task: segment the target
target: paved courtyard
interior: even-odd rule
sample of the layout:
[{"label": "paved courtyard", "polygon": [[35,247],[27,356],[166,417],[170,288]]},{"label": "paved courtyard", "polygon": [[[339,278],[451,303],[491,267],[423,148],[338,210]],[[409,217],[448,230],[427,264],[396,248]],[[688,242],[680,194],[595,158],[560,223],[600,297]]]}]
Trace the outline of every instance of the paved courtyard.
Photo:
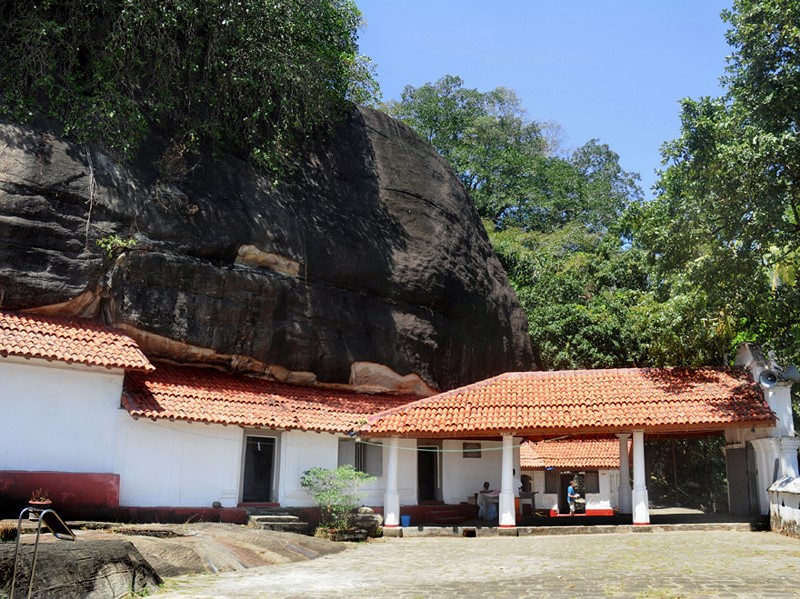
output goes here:
[{"label": "paved courtyard", "polygon": [[400,598],[479,597],[493,598],[520,597],[622,597],[664,599],[675,598],[800,598],[800,541],[768,532],[738,532],[722,530],[635,532],[583,535],[579,534],[527,537],[438,537],[388,538],[350,546],[346,551],[310,561],[252,569],[228,574],[196,576],[168,580],[160,597],[236,599],[259,598],[385,597]]}]

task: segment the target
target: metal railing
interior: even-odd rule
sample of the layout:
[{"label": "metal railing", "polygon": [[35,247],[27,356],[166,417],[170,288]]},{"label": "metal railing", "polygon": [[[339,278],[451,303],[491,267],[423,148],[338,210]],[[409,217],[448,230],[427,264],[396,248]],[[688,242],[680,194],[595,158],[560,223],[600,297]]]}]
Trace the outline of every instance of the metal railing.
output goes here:
[{"label": "metal railing", "polygon": [[38,554],[38,549],[41,531],[43,524],[57,539],[75,541],[75,535],[69,527],[57,514],[54,510],[31,507],[26,507],[20,513],[18,521],[11,589],[9,599],[14,599],[17,571],[22,523],[24,514],[37,516],[38,521],[29,578],[27,598],[30,599],[32,593],[34,576]]}]

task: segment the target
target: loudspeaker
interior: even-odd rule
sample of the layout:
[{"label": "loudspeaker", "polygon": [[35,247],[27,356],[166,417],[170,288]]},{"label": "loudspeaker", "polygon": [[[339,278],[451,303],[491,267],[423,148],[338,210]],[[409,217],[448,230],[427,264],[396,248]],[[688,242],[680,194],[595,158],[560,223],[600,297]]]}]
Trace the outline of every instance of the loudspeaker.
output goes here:
[{"label": "loudspeaker", "polygon": [[778,384],[779,379],[776,373],[770,370],[766,369],[760,373],[759,378],[759,382],[763,387],[768,389],[773,387]]},{"label": "loudspeaker", "polygon": [[800,382],[800,370],[794,365],[789,365],[782,373],[782,379],[791,381],[795,383]]}]

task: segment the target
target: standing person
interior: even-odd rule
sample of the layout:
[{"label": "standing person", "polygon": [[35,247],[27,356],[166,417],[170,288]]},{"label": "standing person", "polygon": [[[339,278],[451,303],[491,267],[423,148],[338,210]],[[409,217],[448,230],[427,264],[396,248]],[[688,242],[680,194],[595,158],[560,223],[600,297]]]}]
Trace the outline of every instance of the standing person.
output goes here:
[{"label": "standing person", "polygon": [[576,481],[572,480],[569,485],[567,491],[567,498],[569,509],[570,515],[573,516],[575,515],[575,509],[576,505],[575,503],[576,499],[580,497],[575,490]]}]

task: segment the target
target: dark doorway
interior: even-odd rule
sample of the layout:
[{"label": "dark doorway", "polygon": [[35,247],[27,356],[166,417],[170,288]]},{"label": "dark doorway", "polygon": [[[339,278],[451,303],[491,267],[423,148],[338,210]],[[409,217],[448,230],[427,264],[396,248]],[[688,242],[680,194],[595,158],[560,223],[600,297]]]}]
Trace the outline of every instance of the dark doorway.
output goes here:
[{"label": "dark doorway", "polygon": [[729,513],[733,515],[743,516],[759,514],[759,510],[757,497],[756,470],[753,446],[748,442],[743,448],[726,448],[726,472],[728,481]]},{"label": "dark doorway", "polygon": [[242,502],[272,502],[272,490],[275,449],[275,437],[256,437],[246,436],[246,443]]},{"label": "dark doorway", "polygon": [[418,488],[418,498],[419,502],[437,500],[438,460],[438,446],[419,446],[417,454]]}]

